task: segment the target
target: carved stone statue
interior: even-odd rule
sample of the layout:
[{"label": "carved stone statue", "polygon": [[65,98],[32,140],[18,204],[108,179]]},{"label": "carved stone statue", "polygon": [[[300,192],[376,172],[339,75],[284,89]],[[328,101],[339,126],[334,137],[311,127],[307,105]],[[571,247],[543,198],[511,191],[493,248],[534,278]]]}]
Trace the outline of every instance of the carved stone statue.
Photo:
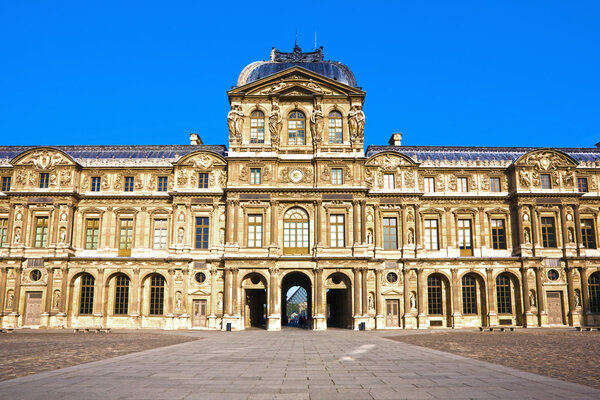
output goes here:
[{"label": "carved stone statue", "polygon": [[219,292],[218,295],[217,306],[218,310],[222,310],[223,308],[223,297],[222,293]]},{"label": "carved stone statue", "polygon": [[6,308],[10,310],[14,309],[13,308],[14,302],[14,295],[11,291],[8,295],[7,300]]},{"label": "carved stone statue", "polygon": [[531,179],[528,171],[521,169],[519,172],[520,185],[524,187],[530,187],[531,185]]},{"label": "carved stone statue", "polygon": [[370,310],[374,310],[374,303],[373,296],[369,295],[368,299],[369,309]]},{"label": "carved stone statue", "polygon": [[576,307],[581,307],[581,299],[580,294],[578,290],[575,290],[574,296],[575,304]]},{"label": "carved stone statue", "polygon": [[18,226],[15,230],[15,237],[14,239],[15,243],[20,243],[21,235],[21,228],[19,227]]},{"label": "carved stone statue", "polygon": [[282,127],[282,118],[278,103],[273,103],[269,118],[269,127],[271,142],[274,146],[279,146],[280,142],[280,134]]},{"label": "carved stone statue", "polygon": [[365,115],[360,106],[356,105],[357,106],[353,106],[348,115],[349,126],[350,132],[350,136],[353,141],[357,141],[361,142],[363,137],[364,128],[365,122]]},{"label": "carved stone statue", "polygon": [[176,295],[176,310],[180,311],[182,308],[182,296],[181,292],[177,292]]},{"label": "carved stone statue", "polygon": [[526,244],[529,244],[530,243],[530,239],[529,230],[527,229],[525,229],[524,234],[524,239]]},{"label": "carved stone statue", "polygon": [[61,228],[60,231],[60,243],[65,243],[66,241],[66,230],[65,228]]},{"label": "carved stone statue", "polygon": [[568,231],[568,242],[571,243],[569,244],[574,243],[574,238],[573,229],[569,228]]},{"label": "carved stone statue", "polygon": [[179,228],[178,233],[178,242],[179,244],[183,244],[184,238],[184,230],[183,228]]},{"label": "carved stone statue", "polygon": [[228,125],[230,138],[231,141],[236,142],[241,140],[242,131],[243,123],[243,118],[244,114],[242,113],[240,105],[234,105],[229,112],[227,117],[228,121]]},{"label": "carved stone statue", "polygon": [[58,309],[60,306],[61,296],[59,291],[55,291],[53,301],[53,307],[54,309]]},{"label": "carved stone statue", "polygon": [[414,235],[412,229],[409,229],[408,232],[408,244],[411,244],[411,246],[414,242]]},{"label": "carved stone statue", "polygon": [[313,111],[310,118],[311,125],[310,126],[312,138],[313,146],[315,150],[322,141],[322,134],[321,136],[323,115],[320,104],[315,104]]},{"label": "carved stone statue", "polygon": [[536,307],[535,294],[536,293],[532,290],[530,290],[529,295],[529,303],[531,307]]},{"label": "carved stone statue", "polygon": [[416,308],[416,297],[414,292],[411,292],[410,297],[410,302],[411,310],[415,310]]}]

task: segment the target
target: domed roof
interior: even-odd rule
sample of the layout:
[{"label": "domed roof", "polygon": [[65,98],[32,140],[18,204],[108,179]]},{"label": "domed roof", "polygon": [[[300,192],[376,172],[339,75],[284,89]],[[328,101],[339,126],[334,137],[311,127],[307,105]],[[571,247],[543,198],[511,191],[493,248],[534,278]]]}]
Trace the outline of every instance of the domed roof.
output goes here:
[{"label": "domed roof", "polygon": [[334,80],[353,87],[357,87],[355,76],[347,66],[339,62],[323,60],[323,46],[312,52],[302,52],[301,48],[296,44],[292,53],[285,53],[273,48],[270,55],[270,60],[253,62],[244,68],[239,76],[237,86],[241,86],[285,70],[295,66],[299,66]]}]

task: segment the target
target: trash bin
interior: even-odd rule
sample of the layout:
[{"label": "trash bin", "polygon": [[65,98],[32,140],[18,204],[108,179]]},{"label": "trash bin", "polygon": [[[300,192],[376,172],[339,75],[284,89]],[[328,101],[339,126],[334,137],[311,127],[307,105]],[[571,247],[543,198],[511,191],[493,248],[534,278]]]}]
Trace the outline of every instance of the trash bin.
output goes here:
[{"label": "trash bin", "polygon": [[366,324],[365,322],[361,322],[359,325],[359,330],[361,331],[365,331],[366,329]]},{"label": "trash bin", "polygon": [[231,323],[227,323],[226,326],[226,331],[230,332],[232,330],[231,327]]}]

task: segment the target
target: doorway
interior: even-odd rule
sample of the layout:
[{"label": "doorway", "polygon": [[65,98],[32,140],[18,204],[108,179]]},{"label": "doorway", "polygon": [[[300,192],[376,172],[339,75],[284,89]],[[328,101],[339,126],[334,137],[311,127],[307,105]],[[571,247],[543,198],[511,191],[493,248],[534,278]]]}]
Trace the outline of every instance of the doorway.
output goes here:
[{"label": "doorway", "polygon": [[399,300],[395,299],[386,300],[386,327],[399,327]]},{"label": "doorway", "polygon": [[309,277],[303,273],[299,272],[292,272],[284,276],[281,284],[282,324],[283,326],[294,326],[308,329],[312,329],[312,285]]},{"label": "doorway", "polygon": [[207,300],[193,300],[193,308],[192,327],[206,327],[207,317]]},{"label": "doorway", "polygon": [[245,289],[245,327],[266,327],[266,289]]},{"label": "doorway", "polygon": [[548,323],[551,325],[563,325],[564,322],[562,291],[547,291],[548,317]]},{"label": "doorway", "polygon": [[26,303],[26,308],[25,312],[24,325],[31,326],[39,325],[41,316],[42,292],[27,292]]},{"label": "doorway", "polygon": [[328,277],[325,283],[326,291],[327,315],[327,327],[346,328],[352,329],[352,299],[350,290],[351,286],[349,278],[342,273],[334,273]]}]

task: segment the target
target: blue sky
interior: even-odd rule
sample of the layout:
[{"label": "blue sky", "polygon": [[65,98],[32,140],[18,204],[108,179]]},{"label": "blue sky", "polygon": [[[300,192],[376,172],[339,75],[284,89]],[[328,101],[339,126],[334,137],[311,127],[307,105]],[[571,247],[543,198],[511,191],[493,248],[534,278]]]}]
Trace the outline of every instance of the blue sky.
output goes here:
[{"label": "blue sky", "polygon": [[237,82],[238,73],[250,62],[268,58],[272,46],[291,52],[297,28],[300,46],[306,51],[313,49],[315,31],[319,46],[324,46],[325,58],[344,62],[354,71],[359,85],[367,92],[365,144],[386,144],[392,132],[403,132],[405,145],[424,145],[590,147],[600,140],[600,1],[493,1],[335,2],[323,1],[281,2],[121,1],[0,1],[0,145],[133,144],[188,144],[188,132],[197,132],[209,144],[227,143],[227,90]]}]

